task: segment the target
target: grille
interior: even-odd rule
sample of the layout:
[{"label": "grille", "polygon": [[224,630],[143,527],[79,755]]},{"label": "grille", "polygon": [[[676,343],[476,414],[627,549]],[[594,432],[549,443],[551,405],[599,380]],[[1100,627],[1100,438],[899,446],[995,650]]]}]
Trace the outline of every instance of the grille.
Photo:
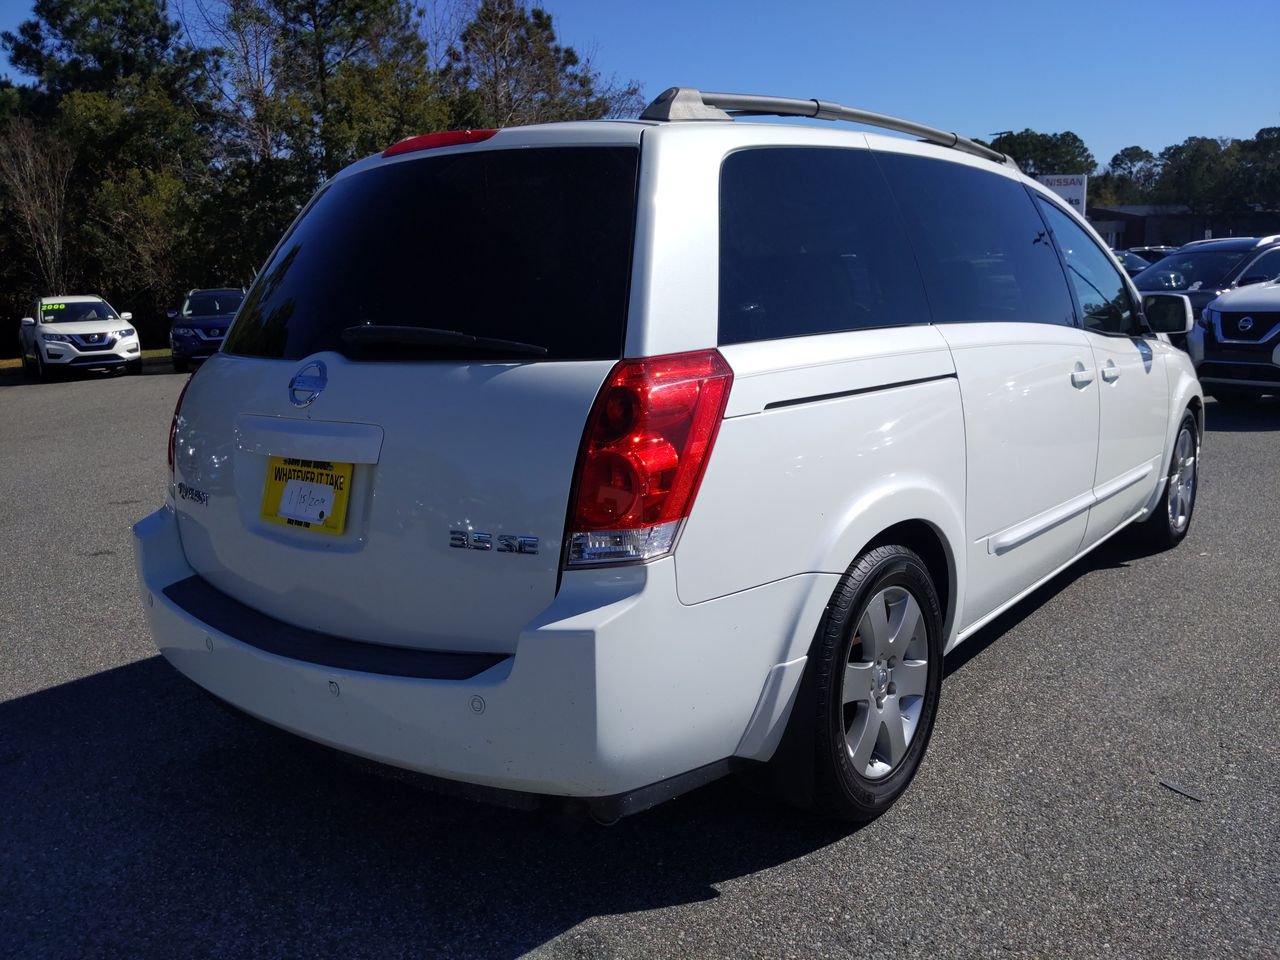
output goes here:
[{"label": "grille", "polygon": [[[80,351],[98,351],[109,350],[114,346],[115,338],[105,334],[90,335],[71,335],[71,339]],[[92,342],[90,337],[99,337],[98,342]]]},{"label": "grille", "polygon": [[[1221,314],[1220,328],[1223,337],[1228,340],[1259,342],[1266,339],[1280,327],[1280,312],[1230,312]],[[1242,330],[1241,323],[1248,328]]]}]

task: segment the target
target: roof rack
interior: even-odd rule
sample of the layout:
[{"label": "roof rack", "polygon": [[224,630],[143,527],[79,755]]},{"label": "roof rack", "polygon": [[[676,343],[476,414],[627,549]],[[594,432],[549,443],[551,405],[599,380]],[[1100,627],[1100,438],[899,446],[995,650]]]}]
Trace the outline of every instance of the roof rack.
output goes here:
[{"label": "roof rack", "polygon": [[794,116],[830,120],[842,120],[886,129],[918,137],[928,142],[955,149],[1017,169],[1017,163],[1008,156],[967,138],[910,121],[815,99],[801,99],[745,94],[703,92],[692,88],[672,87],[660,94],[639,116],[644,120],[728,120],[741,116]]}]

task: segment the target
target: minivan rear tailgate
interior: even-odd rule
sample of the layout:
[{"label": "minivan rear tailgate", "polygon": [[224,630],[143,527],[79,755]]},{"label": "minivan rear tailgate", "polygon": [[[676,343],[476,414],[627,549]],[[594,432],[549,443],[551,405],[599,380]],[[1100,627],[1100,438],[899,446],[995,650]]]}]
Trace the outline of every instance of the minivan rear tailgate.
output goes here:
[{"label": "minivan rear tailgate", "polygon": [[[193,569],[218,589],[260,612],[295,625],[350,639],[436,650],[513,652],[520,628],[551,601],[556,591],[565,521],[577,455],[592,402],[612,365],[612,361],[363,363],[324,352],[302,362],[215,355],[193,379],[181,411],[176,445],[175,500],[184,550]],[[280,489],[291,478],[325,482],[348,471],[345,515],[330,524],[283,519]],[[295,404],[308,394],[290,388],[296,374],[315,374],[323,363],[324,386],[304,408]]]}]

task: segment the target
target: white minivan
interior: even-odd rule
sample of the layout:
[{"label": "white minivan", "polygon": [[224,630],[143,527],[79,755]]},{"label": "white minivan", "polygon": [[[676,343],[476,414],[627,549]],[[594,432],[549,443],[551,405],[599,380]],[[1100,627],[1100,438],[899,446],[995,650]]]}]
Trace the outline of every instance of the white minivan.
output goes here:
[{"label": "white minivan", "polygon": [[[257,276],[222,347],[189,382],[173,416],[168,502],[134,527],[141,594],[158,649],[179,672],[238,710],[327,746],[445,779],[497,800],[568,802],[608,821],[733,771],[753,771],[792,799],[855,822],[880,814],[911,781],[931,736],[946,653],[1034,588],[1132,522],[1159,546],[1179,543],[1192,521],[1203,418],[1203,396],[1188,357],[1167,342],[1193,322],[1185,296],[1141,297],[1091,228],[1002,155],[951,134],[830,103],[669,90],[636,121],[587,122],[418,136],[350,167],[321,187]],[[760,112],[854,120],[923,138],[733,119]]]}]

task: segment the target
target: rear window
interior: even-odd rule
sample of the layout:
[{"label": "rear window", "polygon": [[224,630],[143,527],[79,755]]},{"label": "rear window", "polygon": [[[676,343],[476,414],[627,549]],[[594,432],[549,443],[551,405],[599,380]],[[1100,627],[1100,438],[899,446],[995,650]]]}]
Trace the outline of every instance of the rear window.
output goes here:
[{"label": "rear window", "polygon": [[456,359],[471,352],[492,360],[496,352],[408,337],[403,345],[388,336],[375,354],[350,342],[352,327],[427,328],[545,348],[544,360],[613,359],[622,356],[634,229],[639,151],[634,146],[461,152],[385,165],[337,180],[325,187],[275,252],[249,292],[223,349],[233,354],[296,360],[320,351],[335,350],[364,360]]}]

